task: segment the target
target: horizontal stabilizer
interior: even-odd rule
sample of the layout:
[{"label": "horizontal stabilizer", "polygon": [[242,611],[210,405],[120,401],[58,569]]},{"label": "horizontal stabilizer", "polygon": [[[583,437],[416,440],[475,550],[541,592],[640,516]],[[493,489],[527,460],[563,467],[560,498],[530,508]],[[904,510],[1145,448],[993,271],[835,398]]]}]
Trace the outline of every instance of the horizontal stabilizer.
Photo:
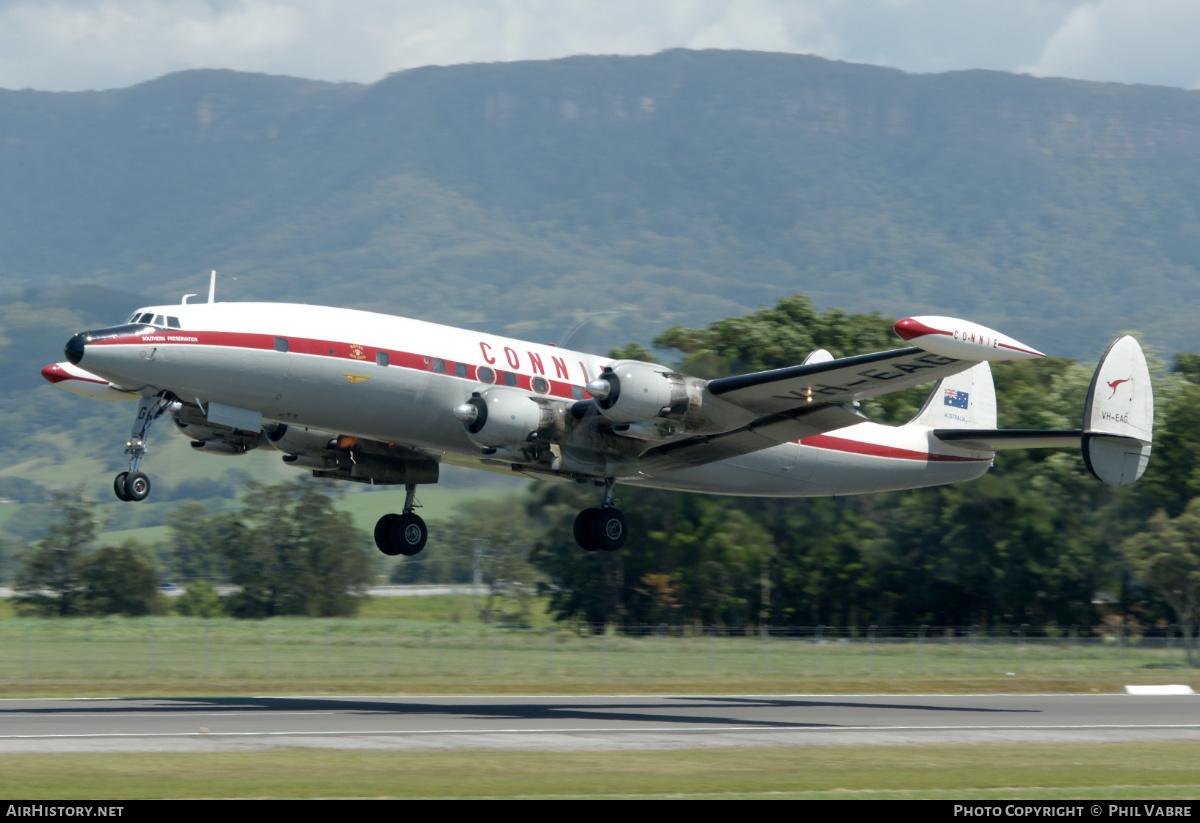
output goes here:
[{"label": "horizontal stabilizer", "polygon": [[1080,447],[1083,432],[1066,430],[993,429],[987,430],[950,429],[935,429],[933,433],[939,440],[967,448],[985,451],[995,451],[1012,449]]},{"label": "horizontal stabilizer", "polygon": [[1085,403],[1084,418],[1083,457],[1090,471],[1099,479],[1111,485],[1130,485],[1140,477],[1148,464],[1151,451],[1154,411],[1151,381],[1144,354],[1136,339],[1130,336],[1124,336],[1115,341],[1106,352],[1095,372]]}]

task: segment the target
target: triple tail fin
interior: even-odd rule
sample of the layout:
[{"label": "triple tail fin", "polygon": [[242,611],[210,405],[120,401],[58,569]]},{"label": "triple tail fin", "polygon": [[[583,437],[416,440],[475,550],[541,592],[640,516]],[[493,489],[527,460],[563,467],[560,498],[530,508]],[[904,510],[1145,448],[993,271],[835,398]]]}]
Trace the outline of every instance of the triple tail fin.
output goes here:
[{"label": "triple tail fin", "polygon": [[1154,406],[1150,375],[1143,351],[1135,338],[1124,336],[1115,341],[1105,353],[1093,377],[1085,403],[1082,448],[1085,463],[1094,476],[1111,485],[1130,485],[1144,473],[1150,457],[1154,417]]},{"label": "triple tail fin", "polygon": [[967,431],[984,430],[994,430],[997,424],[997,411],[996,398],[991,371],[988,362],[981,362],[966,370],[940,380],[917,415],[906,425],[931,427],[939,430],[950,429]]},{"label": "triple tail fin", "polygon": [[[1110,485],[1130,485],[1144,473],[1150,458],[1154,416],[1152,386],[1144,353],[1135,338],[1124,336],[1115,341],[1106,352],[1096,370],[1085,402],[1083,430],[1049,431],[1044,430],[998,429],[976,424],[973,420],[950,422],[939,403],[939,395],[946,393],[945,404],[950,404],[949,394],[940,383],[921,412],[910,424],[934,425],[933,435],[939,440],[966,448],[985,451],[1020,448],[1081,447],[1085,463],[1096,478]],[[942,382],[949,384],[987,365],[982,364]],[[995,425],[995,397],[990,394],[991,426]]]}]

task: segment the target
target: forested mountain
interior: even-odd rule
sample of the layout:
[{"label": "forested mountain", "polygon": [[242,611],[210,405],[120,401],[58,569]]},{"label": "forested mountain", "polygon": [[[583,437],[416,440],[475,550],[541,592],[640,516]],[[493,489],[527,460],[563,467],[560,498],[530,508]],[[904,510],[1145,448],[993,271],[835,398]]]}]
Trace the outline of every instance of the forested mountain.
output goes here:
[{"label": "forested mountain", "polygon": [[[1092,362],[1118,331],[1137,329],[1166,356],[1200,348],[1192,307],[1200,305],[1200,92],[971,72],[923,76],[790,54],[672,51],[649,57],[597,57],[408,70],[367,86],[218,71],[183,72],[124,90],[81,93],[0,91],[0,428],[0,497],[28,497],[119,470],[130,409],[69,397],[37,376],[75,330],[122,319],[133,306],[205,291],[210,266],[222,271],[221,299],[293,300],[381,310],[555,342],[585,317],[593,318],[571,343],[598,351],[633,340],[646,344],[673,325],[698,327],[803,292],[819,305],[893,317],[924,312],[960,314],[996,327],[1050,353]],[[225,462],[200,459],[175,476],[230,486]]]},{"label": "forested mountain", "polygon": [[283,299],[366,307],[554,340],[589,312],[606,312],[591,347],[650,337],[674,323],[701,324],[803,291],[820,304],[897,315],[939,312],[968,315],[1056,354],[1093,359],[1117,330],[1140,329],[1167,353],[1200,348],[1192,307],[1200,304],[1200,92],[1047,79],[978,71],[923,75],[794,55],[679,50],[648,57],[592,57],[409,70],[366,87],[223,71],[188,71],[122,90],[81,93],[0,91],[0,295],[36,286],[94,284],[165,301],[203,288],[208,267],[239,278],[220,287],[225,299]]}]

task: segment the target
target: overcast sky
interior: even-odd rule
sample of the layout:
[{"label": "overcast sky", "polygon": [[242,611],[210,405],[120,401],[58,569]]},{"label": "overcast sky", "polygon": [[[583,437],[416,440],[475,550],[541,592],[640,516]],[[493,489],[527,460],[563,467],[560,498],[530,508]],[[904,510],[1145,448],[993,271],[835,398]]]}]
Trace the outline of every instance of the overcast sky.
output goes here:
[{"label": "overcast sky", "polygon": [[809,54],[925,72],[979,68],[1086,79],[1200,88],[1200,0],[438,0],[295,0],[0,0],[0,89],[75,90],[122,87],[188,68],[226,68],[337,81],[373,82],[394,71],[426,65],[556,58],[576,54],[651,54],[672,47],[745,49]]}]

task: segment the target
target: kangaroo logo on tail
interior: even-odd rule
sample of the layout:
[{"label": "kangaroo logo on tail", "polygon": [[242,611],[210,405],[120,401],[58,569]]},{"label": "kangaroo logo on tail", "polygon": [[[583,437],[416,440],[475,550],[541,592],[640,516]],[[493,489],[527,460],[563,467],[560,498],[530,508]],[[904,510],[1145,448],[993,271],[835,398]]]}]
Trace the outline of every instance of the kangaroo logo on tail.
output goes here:
[{"label": "kangaroo logo on tail", "polygon": [[1130,378],[1123,379],[1107,382],[1107,385],[1112,389],[1112,393],[1110,395],[1110,399],[1115,396],[1115,393],[1117,389],[1122,383],[1129,382]]}]

